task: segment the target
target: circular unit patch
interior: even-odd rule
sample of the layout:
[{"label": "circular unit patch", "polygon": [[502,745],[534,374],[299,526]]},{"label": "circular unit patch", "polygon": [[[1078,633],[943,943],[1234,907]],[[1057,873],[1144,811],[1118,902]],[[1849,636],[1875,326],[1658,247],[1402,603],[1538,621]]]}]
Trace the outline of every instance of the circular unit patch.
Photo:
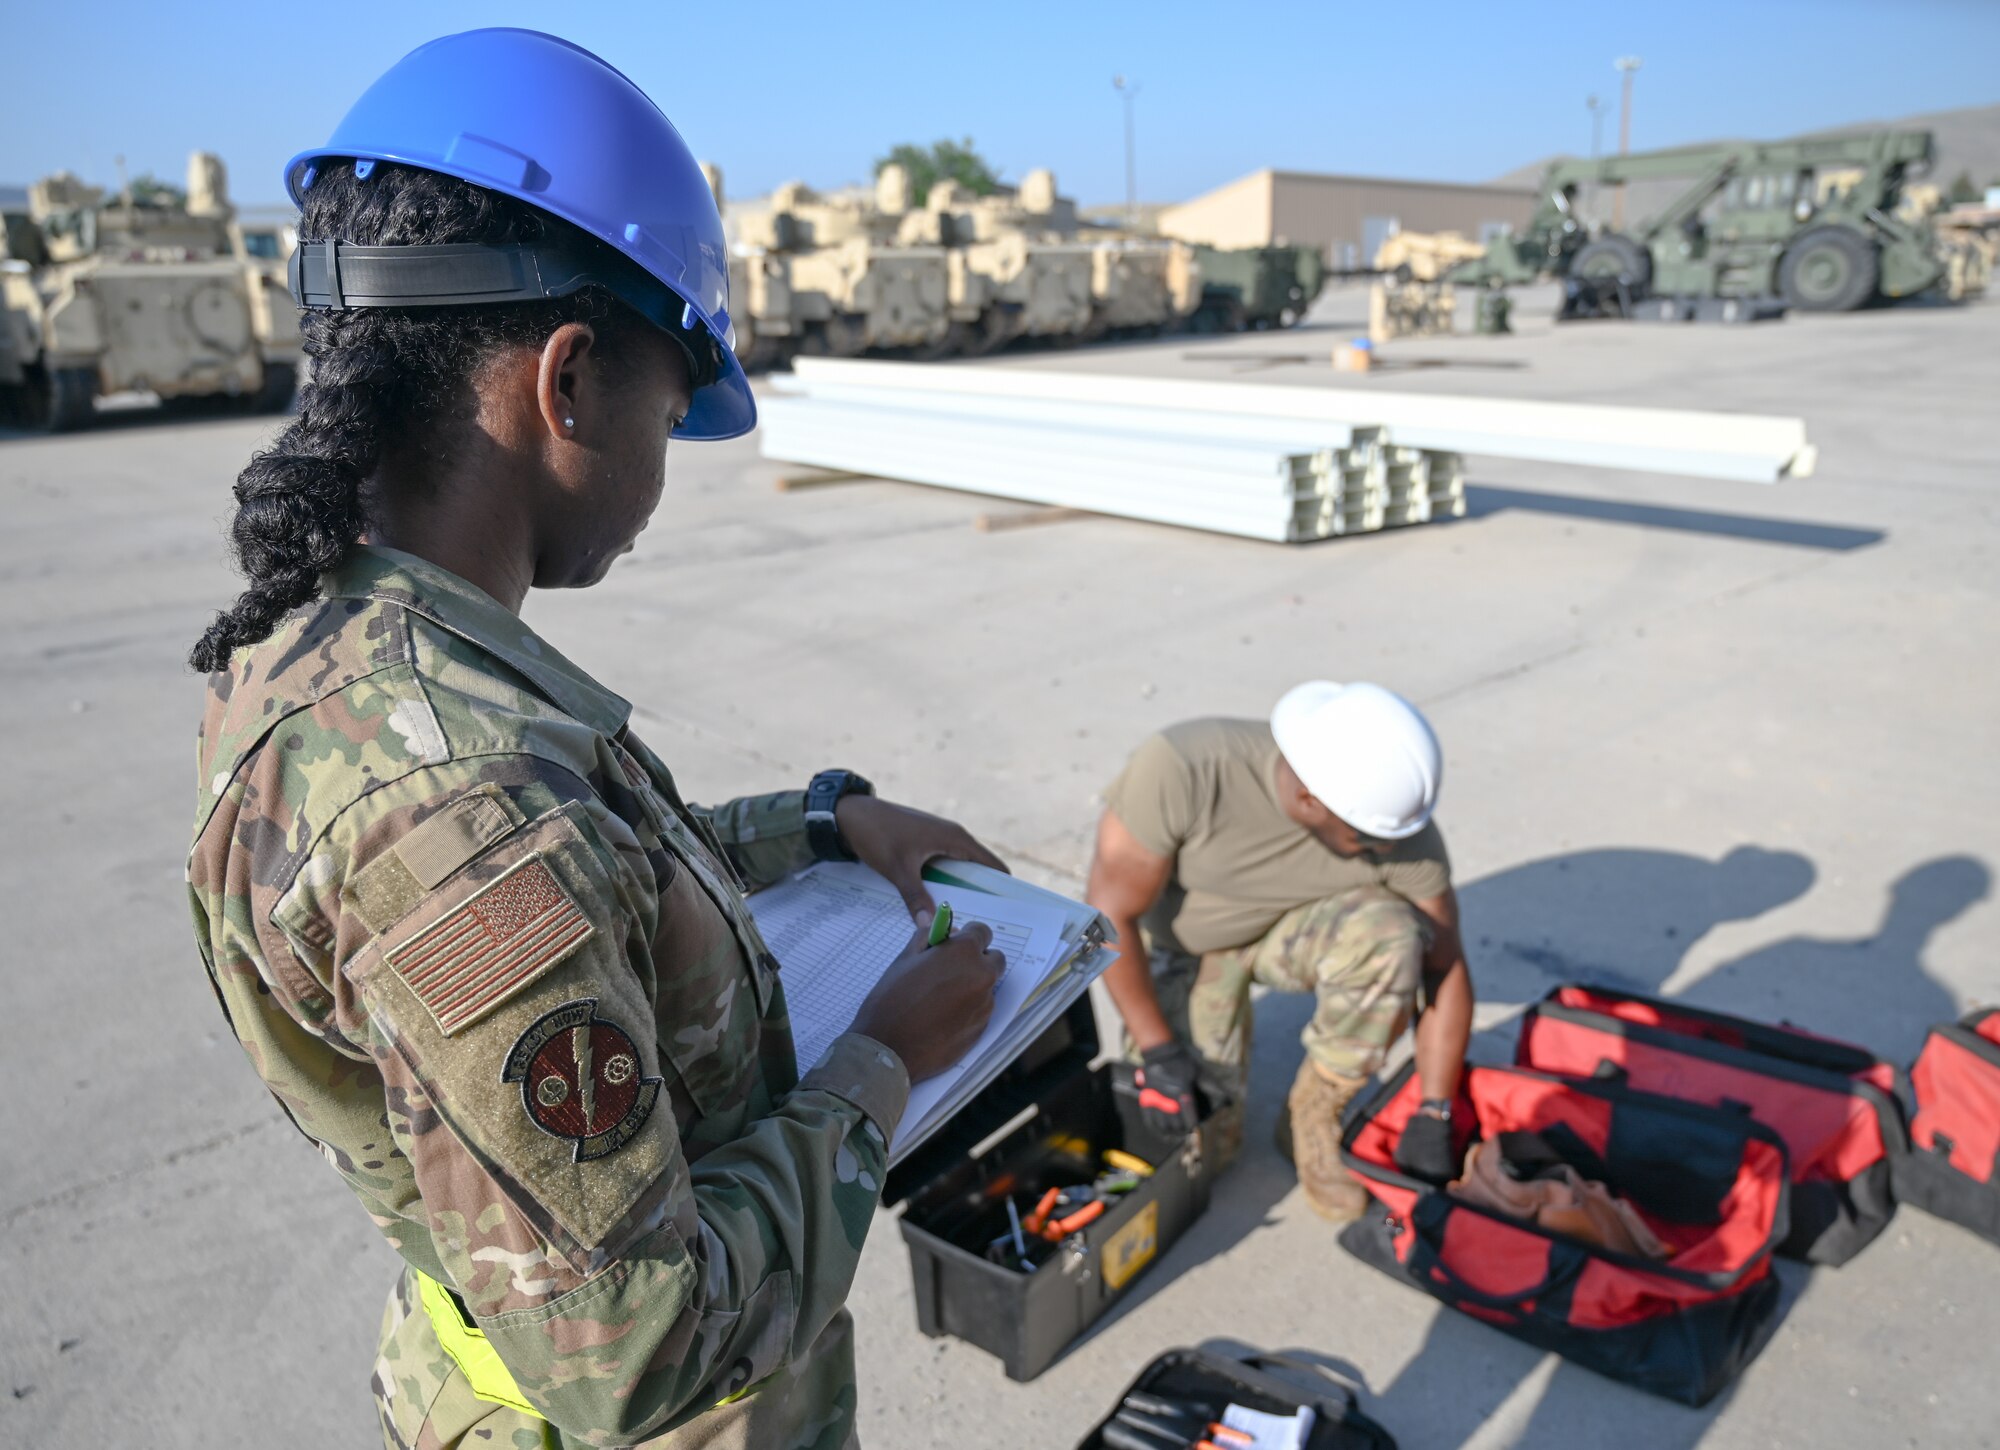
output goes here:
[{"label": "circular unit patch", "polygon": [[523,1109],[539,1130],[574,1142],[574,1161],[583,1162],[606,1156],[631,1140],[656,1107],[662,1078],[641,1076],[638,1046],[621,1026],[594,1015],[596,999],[580,999],[557,1008],[530,1024],[510,1050],[501,1080],[520,1083]]}]

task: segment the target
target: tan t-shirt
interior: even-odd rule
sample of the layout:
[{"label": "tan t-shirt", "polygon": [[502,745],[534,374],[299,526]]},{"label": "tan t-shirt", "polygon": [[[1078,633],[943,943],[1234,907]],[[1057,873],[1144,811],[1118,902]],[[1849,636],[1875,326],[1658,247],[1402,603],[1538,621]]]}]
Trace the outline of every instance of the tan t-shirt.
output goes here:
[{"label": "tan t-shirt", "polygon": [[1263,936],[1287,910],[1371,883],[1414,901],[1440,896],[1451,884],[1449,857],[1436,821],[1380,857],[1340,858],[1282,812],[1276,793],[1275,774],[1280,755],[1267,722],[1253,720],[1201,719],[1172,726],[1143,742],[1106,794],[1110,808],[1139,842],[1174,861],[1173,880],[1144,923],[1156,944],[1198,953],[1247,945]]}]

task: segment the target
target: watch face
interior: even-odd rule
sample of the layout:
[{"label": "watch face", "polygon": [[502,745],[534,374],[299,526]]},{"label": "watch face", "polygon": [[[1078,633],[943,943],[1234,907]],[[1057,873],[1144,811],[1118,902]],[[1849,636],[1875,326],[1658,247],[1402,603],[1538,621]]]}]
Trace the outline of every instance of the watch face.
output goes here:
[{"label": "watch face", "polygon": [[849,794],[873,794],[873,787],[866,779],[849,770],[836,768],[823,771],[815,776],[809,788],[809,793],[815,795],[832,795],[836,800]]}]

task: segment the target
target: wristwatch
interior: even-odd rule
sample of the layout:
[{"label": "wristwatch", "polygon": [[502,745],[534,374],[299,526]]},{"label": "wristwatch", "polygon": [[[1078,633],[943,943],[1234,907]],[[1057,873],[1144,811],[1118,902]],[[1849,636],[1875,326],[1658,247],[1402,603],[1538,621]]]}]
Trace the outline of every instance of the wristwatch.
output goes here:
[{"label": "wristwatch", "polygon": [[856,772],[837,768],[822,771],[815,775],[807,789],[805,803],[805,825],[808,843],[815,857],[825,861],[853,861],[857,859],[841,837],[836,820],[836,807],[841,800],[850,795],[874,795],[874,786]]},{"label": "wristwatch", "polygon": [[1446,1122],[1451,1122],[1453,1114],[1453,1104],[1451,1100],[1443,1098],[1429,1098],[1421,1101],[1418,1111]]}]

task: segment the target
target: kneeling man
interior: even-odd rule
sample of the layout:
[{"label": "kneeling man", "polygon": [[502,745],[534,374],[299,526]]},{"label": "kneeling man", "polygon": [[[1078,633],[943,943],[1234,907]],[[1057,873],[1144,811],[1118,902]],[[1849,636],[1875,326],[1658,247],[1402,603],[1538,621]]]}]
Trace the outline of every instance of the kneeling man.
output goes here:
[{"label": "kneeling man", "polygon": [[1433,819],[1442,755],[1427,721],[1409,702],[1376,684],[1303,683],[1280,699],[1269,720],[1200,719],[1175,725],[1144,741],[1108,792],[1089,880],[1088,901],[1109,918],[1127,948],[1105,977],[1141,1064],[1142,1102],[1154,1127],[1184,1134],[1197,1115],[1197,1089],[1244,1104],[1251,1037],[1250,985],[1315,994],[1316,1010],[1302,1037],[1306,1052],[1278,1128],[1313,1209],[1336,1222],[1360,1216],[1367,1194],[1339,1162],[1340,1115],[1417,1013],[1416,1052],[1425,1105],[1406,1131],[1396,1157],[1407,1172],[1441,1182],[1456,1177],[1449,1123],[1471,1027],[1473,1000],[1444,840]]}]

